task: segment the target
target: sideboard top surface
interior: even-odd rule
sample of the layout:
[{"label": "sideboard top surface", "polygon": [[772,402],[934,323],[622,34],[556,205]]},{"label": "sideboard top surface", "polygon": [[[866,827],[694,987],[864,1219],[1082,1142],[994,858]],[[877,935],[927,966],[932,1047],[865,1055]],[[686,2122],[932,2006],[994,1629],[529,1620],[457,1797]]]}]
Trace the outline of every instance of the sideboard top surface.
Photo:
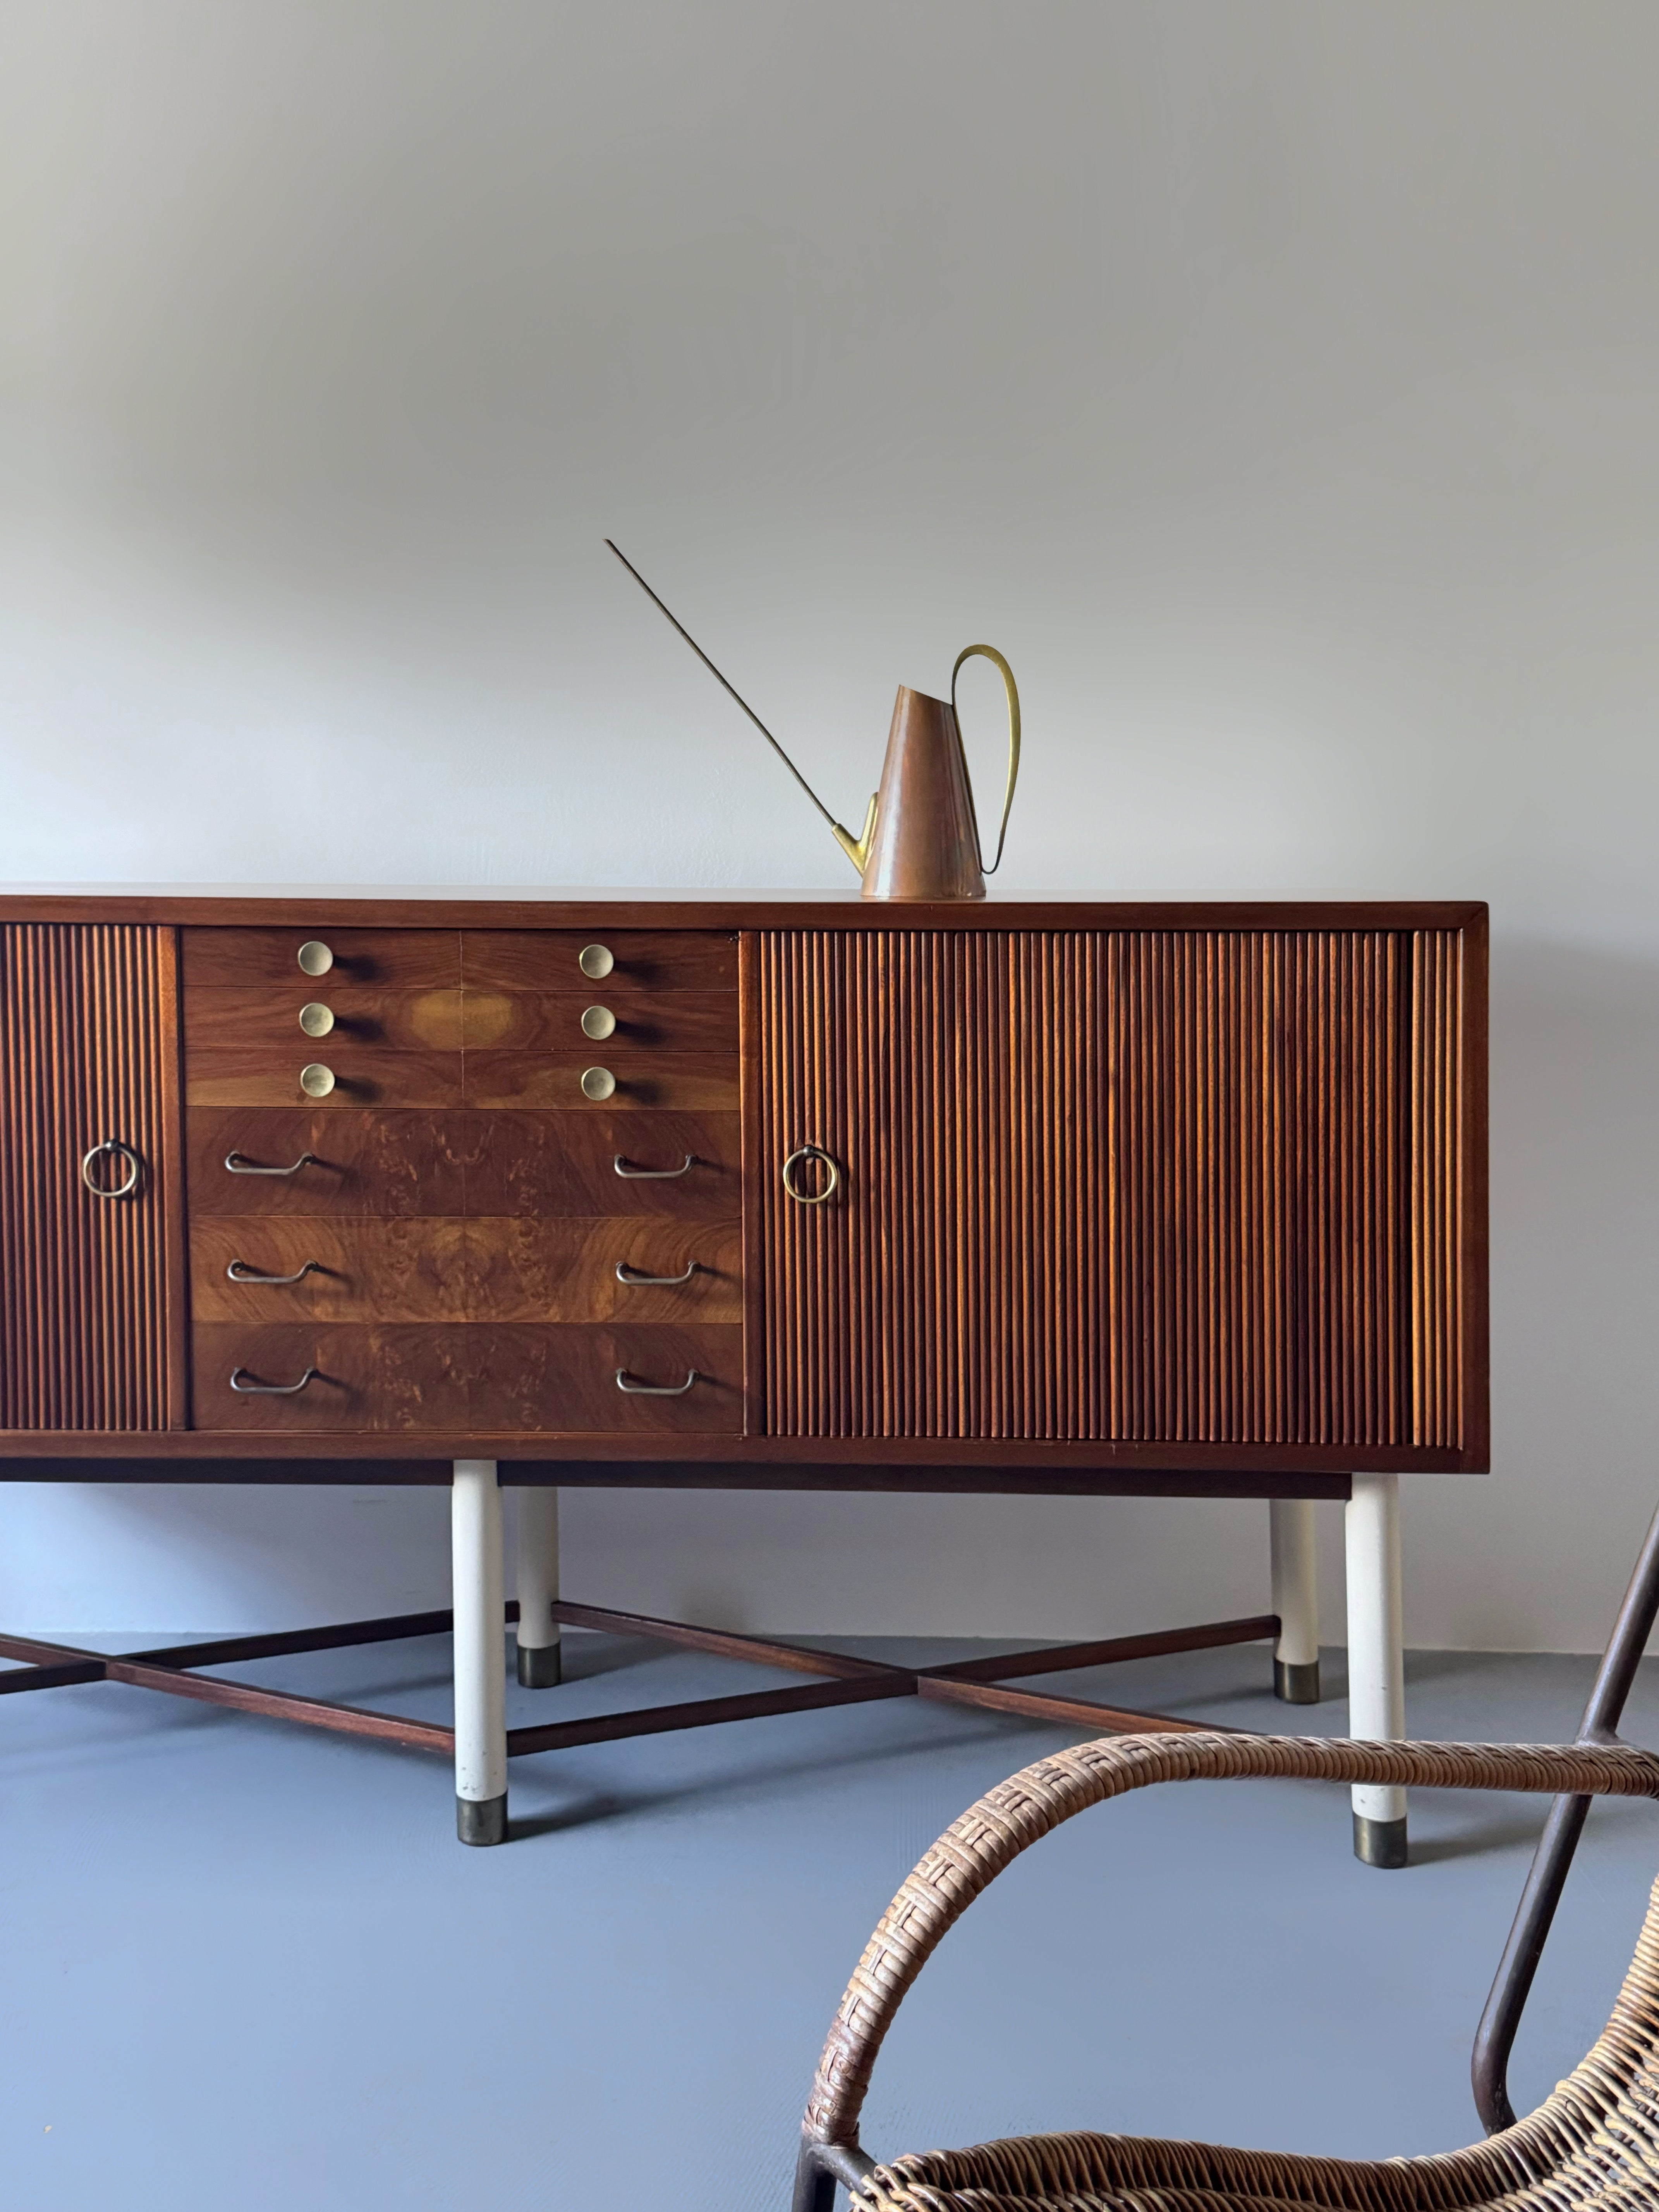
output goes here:
[{"label": "sideboard top surface", "polygon": [[202,927],[375,926],[507,929],[582,925],[601,910],[611,926],[658,929],[719,930],[773,926],[836,930],[1111,928],[1337,929],[1460,928],[1486,922],[1485,902],[1380,899],[1339,896],[1111,897],[1098,892],[994,896],[981,902],[878,902],[864,900],[857,891],[532,890],[281,887],[254,892],[225,886],[0,887],[0,915],[19,921],[95,922],[119,915],[139,923]]}]

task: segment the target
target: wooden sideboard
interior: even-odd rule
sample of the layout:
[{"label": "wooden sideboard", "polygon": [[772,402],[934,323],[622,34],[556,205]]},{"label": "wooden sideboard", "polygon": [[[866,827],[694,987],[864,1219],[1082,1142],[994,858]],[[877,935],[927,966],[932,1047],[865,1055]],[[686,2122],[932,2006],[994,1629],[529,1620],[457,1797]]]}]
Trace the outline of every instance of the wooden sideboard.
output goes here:
[{"label": "wooden sideboard", "polygon": [[1347,1496],[1352,1476],[1486,1467],[1486,909],[1478,904],[999,902],[898,908],[844,899],[240,897],[110,894],[0,901],[0,1475],[266,1480],[447,1480],[463,1460],[520,1481]]}]

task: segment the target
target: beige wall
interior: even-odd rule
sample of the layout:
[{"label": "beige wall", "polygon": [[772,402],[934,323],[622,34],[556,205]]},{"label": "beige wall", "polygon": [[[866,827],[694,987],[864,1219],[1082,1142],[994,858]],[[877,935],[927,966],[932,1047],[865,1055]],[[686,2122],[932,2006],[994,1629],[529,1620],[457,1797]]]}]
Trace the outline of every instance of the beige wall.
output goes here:
[{"label": "beige wall", "polygon": [[[969,639],[1000,644],[1022,680],[1029,759],[1002,878],[1008,890],[1333,889],[1492,901],[1495,1474],[1408,1487],[1408,1632],[1419,1643],[1583,1648],[1596,1644],[1659,1482],[1652,1345],[1659,1328],[1659,885],[1652,860],[1659,820],[1659,137],[1651,126],[1659,23],[1650,6],[1149,0],[1137,5],[592,3],[0,3],[1,877],[25,882],[833,885],[846,866],[760,742],[600,549],[615,534],[851,817],[872,787],[896,684],[937,689]],[[571,1504],[571,1580],[596,1595],[796,1627],[1069,1633],[1261,1601],[1261,1512],[1226,1506],[605,1497]],[[27,1491],[7,1498],[0,1613],[18,1626],[218,1626],[435,1596],[443,1585],[441,1498]],[[995,775],[994,676],[969,674],[981,775]]]}]

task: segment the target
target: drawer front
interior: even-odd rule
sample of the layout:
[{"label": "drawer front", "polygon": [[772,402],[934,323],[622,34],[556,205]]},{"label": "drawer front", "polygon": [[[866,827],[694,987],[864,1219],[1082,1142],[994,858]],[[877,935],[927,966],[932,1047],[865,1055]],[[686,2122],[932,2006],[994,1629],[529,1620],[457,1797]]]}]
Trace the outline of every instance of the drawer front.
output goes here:
[{"label": "drawer front", "polygon": [[734,995],[673,991],[651,994],[596,985],[580,994],[485,992],[470,988],[464,995],[464,1042],[470,1049],[586,1053],[589,1060],[611,1052],[735,1056],[738,1047],[738,1002]]},{"label": "drawer front", "polygon": [[[605,990],[722,992],[735,994],[738,985],[738,947],[735,937],[721,933],[611,931],[600,921],[586,931],[467,931],[462,939],[462,978],[468,991],[544,992],[604,994]],[[583,950],[598,945],[611,952],[614,964],[606,977],[591,977],[580,963]]]},{"label": "drawer front", "polygon": [[295,983],[197,991],[188,999],[185,1025],[186,1049],[260,1048],[286,1064],[297,1052],[305,1060],[361,1051],[366,1046],[397,1051],[458,1051],[463,1042],[462,995],[459,990],[393,991],[356,984],[326,975],[310,984],[301,975]]},{"label": "drawer front", "polygon": [[[217,1216],[313,1217],[459,1215],[465,1212],[468,1127],[464,1115],[421,1112],[191,1107],[185,1115],[189,1212],[193,1223]],[[233,1157],[241,1164],[240,1173],[226,1165]]]},{"label": "drawer front", "polygon": [[[738,1111],[740,1093],[738,1055],[659,1055],[615,1037],[582,1050],[532,1053],[470,1051],[465,1054],[467,1103],[473,1108],[537,1108],[569,1111],[600,1103],[610,1111],[666,1110],[690,1113]],[[584,1093],[582,1078],[596,1067],[609,1072],[616,1088],[601,1101],[590,1101]]]},{"label": "drawer front", "polygon": [[315,1103],[325,1115],[371,1106],[435,1109],[462,1103],[462,1057],[459,1052],[393,1051],[329,1036],[313,1042],[295,1032],[295,1042],[278,1048],[257,1043],[185,1045],[185,1097],[189,1106],[292,1106],[305,1103],[308,1095],[301,1082],[301,1070],[316,1064],[328,1068],[334,1087]]},{"label": "drawer front", "polygon": [[737,1223],[684,1224],[651,1219],[423,1218],[289,1219],[256,1217],[198,1220],[191,1235],[192,1310],[196,1321],[258,1325],[300,1321],[395,1323],[422,1322],[528,1323],[740,1322],[741,1237]]},{"label": "drawer front", "polygon": [[[457,989],[461,982],[460,936],[458,932],[389,929],[335,929],[320,925],[316,928],[185,928],[181,933],[181,975],[185,992],[261,985],[295,987],[303,997],[326,997],[330,988],[343,989],[347,984],[404,990]],[[308,944],[325,944],[331,956],[331,963],[319,975],[299,965],[300,947]]]},{"label": "drawer front", "polygon": [[[260,1326],[198,1322],[194,1330],[194,1411],[198,1429],[287,1435],[393,1430],[595,1435],[737,1431],[742,1420],[742,1330],[738,1326],[580,1326],[561,1327],[283,1324]],[[619,1370],[634,1383],[670,1388],[676,1395],[625,1394],[617,1384]],[[233,1373],[241,1381],[277,1387],[265,1392],[230,1388]],[[315,1370],[303,1389],[284,1390]]]},{"label": "drawer front", "polygon": [[[605,1111],[449,1113],[343,1110],[337,1112],[202,1107],[186,1115],[189,1202],[192,1220],[221,1216],[301,1217],[512,1215],[643,1216],[684,1221],[726,1221],[740,1213],[740,1128],[738,1115],[614,1115]],[[244,1171],[226,1167],[234,1155]]]}]

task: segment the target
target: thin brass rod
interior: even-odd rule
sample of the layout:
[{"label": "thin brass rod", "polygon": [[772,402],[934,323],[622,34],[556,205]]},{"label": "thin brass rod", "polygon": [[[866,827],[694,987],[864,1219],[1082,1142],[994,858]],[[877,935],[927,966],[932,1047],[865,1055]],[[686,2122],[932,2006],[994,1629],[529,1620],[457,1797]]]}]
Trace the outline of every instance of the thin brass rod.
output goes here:
[{"label": "thin brass rod", "polygon": [[762,733],[832,830],[838,828],[836,819],[818,797],[775,736],[613,542],[607,538],[605,543],[719,682]]}]

